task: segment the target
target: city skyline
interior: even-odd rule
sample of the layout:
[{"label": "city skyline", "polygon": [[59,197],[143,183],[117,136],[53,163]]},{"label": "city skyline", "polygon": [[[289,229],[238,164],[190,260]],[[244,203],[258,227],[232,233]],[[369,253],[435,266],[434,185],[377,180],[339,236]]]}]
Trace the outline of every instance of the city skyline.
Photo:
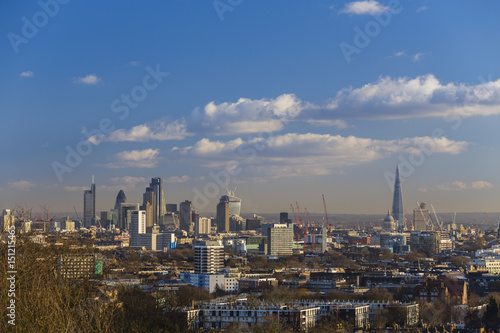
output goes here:
[{"label": "city skyline", "polygon": [[[7,209],[19,202],[37,210],[40,205],[54,206],[54,212],[82,211],[82,193],[89,188],[90,175],[96,175],[96,212],[112,209],[118,191],[123,189],[129,202],[142,203],[143,193],[152,177],[162,177],[166,193],[156,197],[162,210],[167,202],[178,204],[188,199],[199,212],[213,212],[226,187],[238,187],[237,196],[242,199],[241,213],[275,213],[287,210],[294,201],[311,211],[323,211],[322,193],[331,214],[354,213],[383,214],[392,207],[395,168],[399,164],[406,208],[410,212],[420,202],[432,203],[438,212],[498,211],[500,150],[499,149],[500,75],[496,61],[500,45],[490,37],[500,26],[494,15],[500,3],[476,4],[464,2],[404,2],[375,0],[308,3],[294,1],[269,3],[243,2],[224,11],[208,3],[166,3],[142,6],[112,2],[105,4],[68,2],[49,9],[36,3],[4,3],[0,28],[4,35],[0,47],[4,63],[9,64],[0,69],[0,103],[4,124],[1,151],[3,158],[0,183],[0,208]],[[40,12],[46,13],[47,21],[39,23]],[[461,24],[466,16],[470,24]]]}]

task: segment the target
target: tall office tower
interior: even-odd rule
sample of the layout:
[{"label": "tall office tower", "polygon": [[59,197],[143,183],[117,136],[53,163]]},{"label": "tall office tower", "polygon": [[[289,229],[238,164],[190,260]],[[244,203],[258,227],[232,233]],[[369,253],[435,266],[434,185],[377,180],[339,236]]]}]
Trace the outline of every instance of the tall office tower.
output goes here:
[{"label": "tall office tower", "polygon": [[120,209],[120,204],[122,203],[126,203],[127,198],[123,190],[120,190],[117,195],[115,202],[114,209],[115,210],[118,212]]},{"label": "tall office tower", "polygon": [[229,232],[230,228],[229,215],[229,202],[225,200],[223,200],[223,196],[220,201],[217,205],[217,213],[216,218],[217,232],[221,233],[225,232]]},{"label": "tall office tower", "polygon": [[3,231],[7,232],[8,231],[12,228],[10,227],[15,225],[15,219],[10,209],[4,209],[2,212],[2,217],[1,221],[0,232]]},{"label": "tall office tower", "polygon": [[140,207],[139,203],[124,203],[120,204],[120,214],[119,228],[121,229],[130,230],[131,218],[131,212],[134,211],[138,211]]},{"label": "tall office tower", "polygon": [[141,208],[142,210],[146,210],[147,216],[147,226],[150,227],[156,224],[159,224],[160,220],[163,221],[163,216],[159,221],[157,218],[156,193],[155,195],[154,188],[152,187],[147,187],[145,192],[143,195],[143,204]]},{"label": "tall office tower", "polygon": [[429,220],[429,211],[426,207],[426,203],[420,203],[418,207],[413,210],[413,227],[414,231],[426,231],[427,229],[427,223]]},{"label": "tall office tower", "polygon": [[393,202],[392,211],[392,216],[395,220],[396,228],[404,228],[405,226],[404,211],[403,204],[402,191],[400,179],[399,174],[399,166],[397,166],[396,171],[394,190]]},{"label": "tall office tower", "polygon": [[142,234],[146,234],[146,222],[147,216],[146,211],[142,210],[133,210],[135,211],[131,211],[131,216],[130,235],[131,239],[130,244],[132,246],[137,246],[139,237],[137,236]]},{"label": "tall office tower", "polygon": [[268,251],[268,255],[280,256],[287,255],[292,255],[293,235],[293,228],[287,226],[287,224],[272,224],[267,230]]},{"label": "tall office tower", "polygon": [[192,205],[191,201],[187,200],[179,204],[180,218],[180,229],[188,232],[192,232],[192,225],[191,227],[192,219],[192,215],[191,211],[192,209]]},{"label": "tall office tower", "polygon": [[95,189],[94,176],[92,176],[92,182],[90,190],[85,190],[84,193],[84,220],[83,222],[85,227],[88,228],[92,225],[93,222],[96,217],[96,211],[95,198],[96,194]]},{"label": "tall office tower", "polygon": [[197,236],[209,234],[211,233],[211,219],[204,217],[200,217],[196,220],[195,225],[195,235]]},{"label": "tall office tower", "polygon": [[160,221],[160,220],[166,213],[166,207],[165,200],[163,183],[163,179],[161,177],[157,177],[151,179],[150,187],[154,190],[156,198],[156,221]]},{"label": "tall office tower", "polygon": [[120,190],[117,195],[115,202],[114,209],[113,223],[115,226],[119,226],[120,216],[120,206],[122,203],[126,203],[127,198],[123,190]]},{"label": "tall office tower", "polygon": [[255,230],[261,227],[261,225],[264,220],[264,218],[255,214],[253,214],[253,218],[247,218],[246,221],[246,230]]},{"label": "tall office tower", "polygon": [[225,201],[229,202],[228,203],[229,215],[235,215],[240,216],[241,206],[241,199],[237,197],[234,195],[234,191],[230,191],[228,190],[226,195],[224,195],[220,198],[220,202]]},{"label": "tall office tower", "polygon": [[280,218],[279,222],[282,223],[289,223],[291,222],[288,217],[288,212],[280,212]]},{"label": "tall office tower", "polygon": [[194,249],[195,271],[196,274],[214,274],[218,273],[220,269],[224,267],[224,248],[221,241],[204,241],[194,245]]},{"label": "tall office tower", "polygon": [[171,204],[166,204],[166,212],[169,213],[178,213],[177,206],[177,204],[173,204],[169,203]]}]

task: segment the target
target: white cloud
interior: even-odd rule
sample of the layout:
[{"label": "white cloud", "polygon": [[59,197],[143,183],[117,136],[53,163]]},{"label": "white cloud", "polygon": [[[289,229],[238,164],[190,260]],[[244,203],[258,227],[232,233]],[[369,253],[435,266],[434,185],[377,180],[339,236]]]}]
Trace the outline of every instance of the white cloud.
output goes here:
[{"label": "white cloud", "polygon": [[159,149],[145,149],[143,150],[139,150],[125,151],[117,153],[111,158],[113,161],[105,165],[108,167],[111,168],[125,168],[129,167],[142,168],[151,168],[156,167],[158,163],[158,159]]},{"label": "white cloud", "polygon": [[143,177],[124,176],[122,177],[114,177],[110,179],[112,183],[120,185],[124,185],[134,187],[138,184],[141,183],[147,183],[147,179]]},{"label": "white cloud", "polygon": [[351,136],[345,137],[337,135],[306,133],[308,134],[287,133],[283,135],[273,136],[266,139],[262,138],[251,139],[244,141],[240,138],[226,142],[222,141],[213,141],[207,138],[201,139],[192,146],[179,149],[182,154],[201,159],[197,162],[210,167],[219,168],[229,161],[235,161],[249,170],[254,172],[256,177],[275,177],[301,175],[319,175],[328,174],[339,168],[366,163],[398,154],[418,154],[431,151],[437,153],[458,154],[465,150],[468,144],[466,142],[450,140],[444,137],[439,138],[423,137],[405,138],[397,140],[378,140]]},{"label": "white cloud", "polygon": [[190,178],[190,177],[186,175],[184,175],[180,177],[174,176],[170,177],[165,180],[166,183],[183,183],[191,179]]},{"label": "white cloud", "polygon": [[91,188],[88,186],[65,186],[64,189],[65,191],[76,192],[82,192],[86,190],[88,190]]},{"label": "white cloud", "polygon": [[101,78],[97,77],[96,74],[89,74],[89,75],[82,77],[78,77],[73,79],[73,82],[76,83],[88,85],[95,85],[101,81]]},{"label": "white cloud", "polygon": [[490,182],[484,181],[475,181],[471,183],[470,187],[473,189],[479,189],[492,188],[493,186]]},{"label": "white cloud", "polygon": [[376,14],[388,10],[389,8],[380,4],[380,3],[374,0],[369,0],[365,1],[354,1],[346,4],[343,9],[338,12],[342,14],[369,15]]},{"label": "white cloud", "polygon": [[140,65],[142,63],[139,61],[130,61],[125,65],[128,67],[135,67]]},{"label": "white cloud", "polygon": [[[138,125],[133,127],[129,130],[121,129],[114,131],[104,138],[104,141],[119,142],[140,142],[155,141],[178,140],[183,139],[190,135],[187,131],[186,122],[183,120],[177,120],[172,122],[168,122],[160,120],[152,123]],[[94,143],[98,141],[98,137],[94,136],[88,139],[89,142]]]},{"label": "white cloud", "polygon": [[245,98],[240,98],[237,102],[233,103],[225,102],[218,104],[212,101],[205,106],[202,112],[195,110],[192,115],[190,125],[197,131],[199,130],[217,135],[223,135],[272,132],[282,129],[286,121],[291,120],[298,116],[303,109],[310,106],[304,104],[293,94],[284,94],[272,99],[267,99],[253,100]]},{"label": "white cloud", "polygon": [[346,88],[340,91],[325,108],[333,112],[323,112],[316,115],[311,114],[312,118],[320,119],[353,117],[367,119],[396,119],[426,117],[442,117],[446,115],[459,115],[463,118],[478,115],[489,115],[500,114],[500,80],[480,83],[476,85],[468,86],[463,84],[457,85],[453,83],[442,84],[431,74],[420,76],[413,79],[402,77],[398,78],[382,77],[376,82],[367,84],[359,88]]},{"label": "white cloud", "polygon": [[22,77],[33,77],[34,75],[35,74],[31,71],[27,71],[23,72],[19,75]]},{"label": "white cloud", "polygon": [[428,7],[426,6],[423,6],[419,7],[416,11],[417,13],[423,11],[428,10]]},{"label": "white cloud", "polygon": [[37,186],[36,184],[30,181],[24,180],[19,180],[21,181],[9,182],[8,183],[9,188],[20,191],[28,191]]},{"label": "white cloud", "polygon": [[474,181],[469,183],[461,181],[454,181],[450,183],[446,183],[437,185],[432,187],[424,187],[420,188],[420,192],[435,191],[460,191],[470,189],[487,189],[493,187],[492,183],[485,181]]},{"label": "white cloud", "polygon": [[412,56],[412,60],[415,62],[417,62],[421,60],[421,58],[426,54],[423,52],[420,52],[416,53],[416,54]]}]

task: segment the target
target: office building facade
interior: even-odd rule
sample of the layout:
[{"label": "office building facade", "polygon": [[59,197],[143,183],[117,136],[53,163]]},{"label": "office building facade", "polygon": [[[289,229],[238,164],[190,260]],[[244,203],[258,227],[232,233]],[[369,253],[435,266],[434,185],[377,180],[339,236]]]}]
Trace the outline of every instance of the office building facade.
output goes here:
[{"label": "office building facade", "polygon": [[195,273],[200,274],[216,274],[220,269],[224,267],[224,247],[220,241],[204,241],[194,245],[195,257]]},{"label": "office building facade", "polygon": [[88,228],[93,225],[94,221],[96,217],[96,189],[94,181],[94,176],[92,176],[92,182],[90,190],[85,190],[84,193],[84,204],[83,202],[84,210],[84,218],[83,223],[84,227]]}]

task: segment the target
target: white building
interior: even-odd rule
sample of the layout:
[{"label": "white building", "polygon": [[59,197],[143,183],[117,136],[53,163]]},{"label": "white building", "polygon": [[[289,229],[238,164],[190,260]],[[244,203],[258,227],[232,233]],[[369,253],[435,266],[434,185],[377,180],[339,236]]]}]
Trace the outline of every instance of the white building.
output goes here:
[{"label": "white building", "polygon": [[210,234],[211,232],[211,219],[204,217],[199,217],[195,222],[195,234],[196,236]]}]

